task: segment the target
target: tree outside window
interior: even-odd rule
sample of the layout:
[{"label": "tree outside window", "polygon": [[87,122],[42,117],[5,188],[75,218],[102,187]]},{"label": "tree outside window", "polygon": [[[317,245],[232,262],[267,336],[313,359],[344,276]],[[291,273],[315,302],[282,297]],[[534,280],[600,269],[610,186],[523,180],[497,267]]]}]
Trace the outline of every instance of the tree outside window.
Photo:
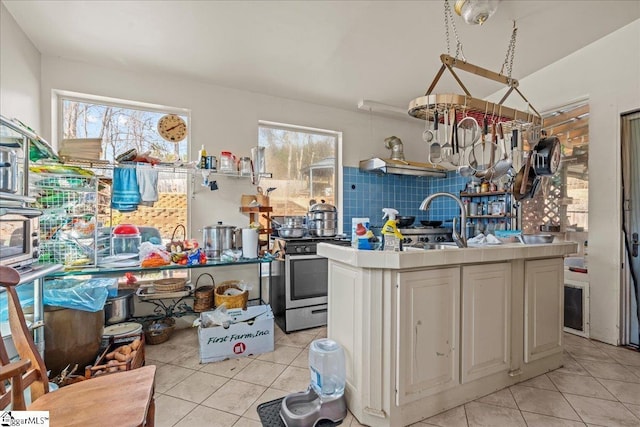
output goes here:
[{"label": "tree outside window", "polygon": [[[93,102],[88,95],[86,99],[61,97],[61,139],[72,139],[95,138],[101,140],[102,151],[101,159],[112,163],[121,154],[133,148],[139,153],[158,159],[162,162],[173,163],[180,160],[187,162],[188,150],[188,138],[178,143],[166,141],[157,132],[157,121],[169,111],[147,110],[125,103],[109,103]],[[159,199],[153,207],[141,206],[134,212],[122,213],[110,208],[111,188],[111,171],[107,168],[94,170],[100,175],[98,217],[103,226],[112,226],[122,223],[131,223],[140,226],[151,226],[159,229],[163,238],[169,240],[177,223],[187,226],[188,182],[188,175],[184,173],[164,172],[160,169],[158,185]],[[187,122],[189,117],[182,116]]]},{"label": "tree outside window", "polygon": [[266,148],[266,169],[272,174],[272,178],[262,180],[261,185],[264,189],[271,187],[277,188],[269,194],[274,216],[287,216],[304,215],[308,211],[310,203],[324,201],[333,205],[337,204],[338,169],[337,158],[339,138],[340,133],[293,126],[261,123],[259,127],[259,145]]}]

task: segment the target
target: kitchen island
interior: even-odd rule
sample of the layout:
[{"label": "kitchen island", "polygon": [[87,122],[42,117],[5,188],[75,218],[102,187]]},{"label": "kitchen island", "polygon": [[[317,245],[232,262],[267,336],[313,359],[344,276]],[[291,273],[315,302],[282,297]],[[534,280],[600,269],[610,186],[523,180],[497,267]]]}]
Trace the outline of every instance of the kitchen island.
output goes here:
[{"label": "kitchen island", "polygon": [[347,381],[345,393],[349,408],[362,424],[373,426],[406,426],[456,406],[559,367],[562,363],[563,291],[563,256],[577,251],[577,244],[572,242],[535,245],[509,244],[460,249],[454,246],[428,250],[411,248],[402,252],[365,251],[325,244],[318,244],[318,254],[328,258],[328,337],[340,343],[345,348]]}]

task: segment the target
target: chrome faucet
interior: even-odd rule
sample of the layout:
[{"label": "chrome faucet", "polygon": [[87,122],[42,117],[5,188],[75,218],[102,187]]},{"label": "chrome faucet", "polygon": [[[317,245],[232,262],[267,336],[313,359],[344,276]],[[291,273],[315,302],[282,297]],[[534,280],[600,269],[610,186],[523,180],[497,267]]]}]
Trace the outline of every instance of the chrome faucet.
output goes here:
[{"label": "chrome faucet", "polygon": [[459,248],[467,248],[467,239],[465,227],[466,221],[466,214],[464,206],[460,198],[450,193],[443,192],[439,192],[432,194],[423,200],[419,208],[426,211],[433,200],[438,197],[449,197],[456,201],[460,208],[461,215],[460,213],[461,220],[460,233],[458,233],[456,225],[456,216],[453,220],[453,230],[452,235],[454,241]]}]

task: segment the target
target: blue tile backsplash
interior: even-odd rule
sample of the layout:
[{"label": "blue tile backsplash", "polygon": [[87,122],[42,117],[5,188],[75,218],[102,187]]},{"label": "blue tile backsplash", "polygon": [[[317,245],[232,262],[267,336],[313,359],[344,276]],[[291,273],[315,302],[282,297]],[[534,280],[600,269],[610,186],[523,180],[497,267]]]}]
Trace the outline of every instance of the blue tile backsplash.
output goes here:
[{"label": "blue tile backsplash", "polygon": [[453,200],[441,198],[434,200],[428,211],[422,211],[418,209],[423,199],[434,192],[449,192],[457,195],[466,185],[468,178],[459,176],[455,171],[448,172],[446,178],[418,177],[399,175],[385,175],[368,172],[361,172],[357,167],[343,167],[343,203],[344,233],[350,234],[352,217],[369,217],[373,226],[383,226],[382,208],[388,207],[395,208],[401,215],[416,216],[416,224],[421,220],[450,220],[455,216],[459,216],[459,207]]}]

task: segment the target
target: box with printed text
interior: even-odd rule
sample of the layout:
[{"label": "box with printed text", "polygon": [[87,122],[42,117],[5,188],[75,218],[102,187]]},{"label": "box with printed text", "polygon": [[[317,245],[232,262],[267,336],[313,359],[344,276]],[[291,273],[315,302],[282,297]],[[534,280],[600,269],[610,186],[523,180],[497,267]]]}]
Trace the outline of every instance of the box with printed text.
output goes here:
[{"label": "box with printed text", "polygon": [[[227,328],[220,326],[207,327],[199,326],[198,331],[200,362],[207,363],[219,361],[229,358],[237,358],[274,351],[274,320],[270,305],[248,306],[247,310],[234,317],[234,322]],[[201,313],[201,318],[207,313]]]}]

